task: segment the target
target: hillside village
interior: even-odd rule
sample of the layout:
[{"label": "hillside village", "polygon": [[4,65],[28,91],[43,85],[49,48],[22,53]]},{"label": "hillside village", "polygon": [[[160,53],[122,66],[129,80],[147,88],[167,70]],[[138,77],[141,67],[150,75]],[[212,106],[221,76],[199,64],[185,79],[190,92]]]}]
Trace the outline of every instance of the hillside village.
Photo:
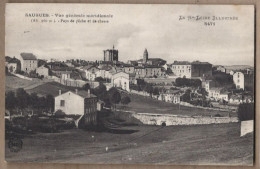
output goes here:
[{"label": "hillside village", "polygon": [[[91,61],[76,59],[62,61],[42,59],[32,53],[22,53],[16,57],[6,56],[6,117],[6,138],[10,139],[8,145],[10,149],[13,132],[28,135],[39,132],[44,133],[55,133],[65,130],[69,130],[68,138],[82,131],[73,129],[80,128],[91,131],[105,131],[111,133],[110,138],[114,134],[128,134],[132,137],[139,137],[141,132],[150,129],[146,126],[192,126],[197,125],[197,127],[188,128],[182,132],[192,132],[191,136],[201,130],[200,125],[206,125],[214,131],[223,127],[223,131],[231,132],[231,130],[235,132],[232,138],[236,139],[238,135],[242,136],[253,131],[252,121],[254,114],[254,69],[249,66],[231,66],[213,65],[207,62],[193,61],[176,61],[169,63],[161,58],[150,58],[148,50],[144,50],[143,57],[138,60],[120,61],[119,51],[114,48],[105,50],[101,60]],[[238,120],[249,120],[250,130],[241,129],[238,134]],[[10,150],[14,152],[20,151],[18,144],[22,146],[22,141],[17,140],[16,147]],[[100,139],[95,141],[99,146],[105,138],[101,132]],[[176,132],[174,127],[168,132]],[[241,141],[252,137],[243,137]],[[11,159],[16,157],[8,153]],[[128,140],[126,136],[121,136],[122,138]],[[142,141],[136,141],[142,146]],[[33,157],[32,151],[28,156]],[[32,141],[27,137],[26,141]],[[82,150],[80,145],[77,149]],[[84,138],[89,136],[84,134]],[[47,142],[41,144],[51,144]],[[93,135],[99,135],[97,132]]]},{"label": "hillside village", "polygon": [[[37,82],[30,90],[24,91],[21,89],[20,93],[24,93],[28,92],[38,98],[38,95],[47,96],[46,103],[42,101],[34,104],[43,104],[43,107],[49,103],[48,112],[52,113],[60,111],[67,115],[77,115],[80,117],[76,123],[78,127],[80,119],[84,119],[85,125],[92,126],[97,124],[97,111],[101,111],[105,108],[111,108],[117,111],[116,105],[119,104],[119,109],[125,109],[119,103],[127,105],[131,102],[131,95],[136,95],[164,102],[170,103],[178,107],[178,111],[173,110],[166,113],[167,114],[188,115],[184,113],[180,113],[181,106],[199,108],[211,111],[216,110],[223,112],[229,112],[228,116],[234,116],[232,112],[236,112],[240,103],[254,103],[254,69],[249,66],[244,67],[240,66],[227,67],[219,65],[215,66],[207,62],[193,61],[194,62],[182,61],[174,61],[172,64],[160,58],[149,58],[149,54],[147,49],[144,50],[142,59],[136,60],[130,60],[125,63],[120,61],[119,52],[114,48],[105,50],[102,60],[90,61],[75,59],[63,61],[59,61],[52,59],[49,61],[41,59],[31,53],[21,53],[19,57],[12,57],[6,56],[6,68],[7,76],[11,75],[28,81],[39,80],[41,85],[50,84],[42,88],[39,93]],[[7,105],[12,109],[15,107],[8,103],[14,97],[14,94],[7,93]],[[137,113],[147,113],[154,112],[147,109],[145,112],[140,111]],[[130,112],[135,109],[135,106],[128,107]],[[28,102],[21,107],[31,107]],[[195,116],[199,114],[188,113],[189,116]],[[159,124],[164,123],[166,126],[166,121],[162,120]],[[54,83],[55,89],[49,86]],[[214,114],[214,116],[224,116],[220,114]],[[21,114],[25,111],[20,108]],[[213,116],[209,112],[207,116]],[[154,114],[161,114],[159,111]]]},{"label": "hillside village", "polygon": [[[20,59],[13,57],[13,58],[6,56],[6,70],[11,73],[19,74],[29,78],[50,79],[66,86],[71,86],[80,88],[87,84],[94,88],[98,86],[100,82],[104,84],[108,90],[112,87],[116,87],[129,92],[139,92],[147,93],[160,100],[177,104],[181,102],[189,102],[194,105],[193,100],[202,100],[202,90],[206,90],[205,95],[208,101],[228,104],[238,104],[244,102],[253,102],[254,70],[251,66],[244,67],[234,66],[229,66],[213,65],[207,62],[193,61],[194,62],[182,61],[174,61],[172,64],[160,58],[149,58],[148,50],[146,48],[143,54],[143,58],[138,60],[130,60],[126,63],[119,61],[118,50],[113,48],[104,50],[104,54],[103,59],[95,62],[76,59],[61,61],[50,60],[50,61],[43,60],[31,53],[21,53]],[[186,93],[190,93],[191,98],[184,97]],[[211,104],[206,106],[213,106]]]}]

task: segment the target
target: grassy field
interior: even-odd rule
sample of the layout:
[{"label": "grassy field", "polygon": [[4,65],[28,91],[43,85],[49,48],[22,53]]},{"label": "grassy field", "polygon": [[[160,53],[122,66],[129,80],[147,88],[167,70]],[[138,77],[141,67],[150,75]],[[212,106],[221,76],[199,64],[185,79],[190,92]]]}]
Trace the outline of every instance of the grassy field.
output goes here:
[{"label": "grassy field", "polygon": [[232,123],[230,124],[204,125],[190,126],[175,126],[162,128],[158,126],[136,126],[128,127],[128,129],[133,129],[138,131],[131,134],[116,134],[104,132],[93,132],[77,129],[67,130],[61,133],[41,133],[25,137],[23,140],[23,147],[21,151],[17,152],[10,152],[7,146],[5,146],[6,161],[10,162],[14,161],[19,162],[42,162],[85,163],[147,163],[170,164],[209,164],[250,165],[253,161],[253,136],[249,135],[245,137],[239,137],[239,123]]},{"label": "grassy field", "polygon": [[6,91],[14,91],[19,88],[25,88],[23,89],[28,90],[34,88],[38,86],[46,83],[50,81],[51,80],[45,79],[42,80],[34,78],[33,80],[27,80],[17,77],[13,75],[7,75],[5,79],[5,83]]},{"label": "grassy field", "polygon": [[118,105],[117,107],[125,111],[132,111],[138,113],[148,113],[169,114],[173,114],[186,115],[195,116],[199,115],[208,116],[214,116],[218,114],[222,116],[236,116],[238,115],[234,112],[226,112],[215,110],[207,110],[200,108],[195,108],[184,106],[179,105],[156,100],[151,98],[138,95],[128,95],[131,99],[131,103],[125,106],[123,105]]},{"label": "grassy field", "polygon": [[75,89],[75,88],[67,86],[62,85],[56,82],[49,82],[44,84],[43,84],[36,87],[32,89],[28,90],[27,91],[27,92],[32,93],[34,92],[38,94],[39,95],[44,95],[42,96],[46,95],[51,94],[49,95],[57,96],[59,92],[60,89],[62,93],[66,92],[70,90],[74,91]]}]

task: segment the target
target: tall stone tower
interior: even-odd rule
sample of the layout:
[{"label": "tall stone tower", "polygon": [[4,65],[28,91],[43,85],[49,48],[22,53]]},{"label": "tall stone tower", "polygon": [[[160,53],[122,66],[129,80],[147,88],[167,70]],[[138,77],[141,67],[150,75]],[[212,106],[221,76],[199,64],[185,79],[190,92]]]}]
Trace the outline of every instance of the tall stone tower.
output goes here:
[{"label": "tall stone tower", "polygon": [[147,63],[148,59],[148,52],[146,48],[143,55],[143,63]]},{"label": "tall stone tower", "polygon": [[118,50],[115,50],[114,46],[114,44],[112,49],[108,49],[103,51],[104,53],[104,61],[110,61],[108,62],[118,61]]}]

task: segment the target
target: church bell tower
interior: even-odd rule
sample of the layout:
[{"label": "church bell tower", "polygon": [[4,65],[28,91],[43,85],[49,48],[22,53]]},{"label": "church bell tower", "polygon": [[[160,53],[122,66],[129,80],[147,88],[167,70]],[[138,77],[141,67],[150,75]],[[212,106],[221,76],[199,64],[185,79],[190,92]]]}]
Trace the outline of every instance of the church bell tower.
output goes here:
[{"label": "church bell tower", "polygon": [[148,59],[148,52],[146,48],[143,55],[143,63],[147,63]]}]

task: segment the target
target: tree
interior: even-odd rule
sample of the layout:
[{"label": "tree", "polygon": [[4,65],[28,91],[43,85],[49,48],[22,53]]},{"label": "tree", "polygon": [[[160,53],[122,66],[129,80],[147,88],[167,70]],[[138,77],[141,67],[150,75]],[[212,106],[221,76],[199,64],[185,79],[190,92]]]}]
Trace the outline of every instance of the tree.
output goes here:
[{"label": "tree", "polygon": [[144,91],[145,91],[151,95],[153,92],[153,88],[151,84],[147,83],[144,89]]},{"label": "tree", "polygon": [[42,111],[46,109],[47,109],[47,107],[46,98],[44,97],[39,97],[39,101],[37,105],[38,109],[42,110]]},{"label": "tree", "polygon": [[144,90],[145,87],[147,83],[143,80],[145,79],[137,79],[137,83],[138,87],[140,90],[138,91]]},{"label": "tree", "polygon": [[39,59],[38,60],[38,67],[39,67],[46,64],[47,62],[43,60]]},{"label": "tree", "polygon": [[100,83],[99,86],[94,89],[93,92],[96,96],[102,100],[102,98],[100,96],[107,92],[106,86],[102,83]]},{"label": "tree", "polygon": [[5,103],[6,109],[11,110],[15,109],[16,105],[16,100],[15,93],[12,91],[10,91],[6,94],[5,99]]},{"label": "tree", "polygon": [[202,99],[205,100],[208,95],[208,92],[204,89],[206,88],[200,88],[197,92],[202,95]]},{"label": "tree", "polygon": [[17,99],[17,106],[18,108],[23,109],[27,107],[28,106],[30,97],[26,91],[22,88],[18,88],[16,93]]},{"label": "tree", "polygon": [[122,98],[121,103],[124,105],[126,105],[130,103],[131,101],[130,97],[126,96]]},{"label": "tree", "polygon": [[109,99],[112,104],[114,104],[116,110],[116,104],[118,104],[121,100],[121,96],[119,92],[116,88],[114,89],[115,88],[111,88],[109,91]]},{"label": "tree", "polygon": [[83,85],[82,89],[86,91],[90,90],[90,86],[89,83],[85,83],[87,84]]},{"label": "tree", "polygon": [[58,118],[62,118],[66,116],[66,113],[59,109],[60,110],[58,110],[54,113],[54,117]]},{"label": "tree", "polygon": [[29,106],[33,108],[38,108],[39,100],[39,98],[36,93],[32,93],[30,96],[29,102]]},{"label": "tree", "polygon": [[51,95],[47,95],[46,98],[46,103],[47,107],[51,113],[52,111],[53,113],[54,109],[55,101],[53,96]]},{"label": "tree", "polygon": [[105,79],[101,77],[97,77],[96,76],[95,81],[100,82],[104,82],[105,80]]},{"label": "tree", "polygon": [[153,88],[153,95],[159,95],[159,91],[158,87],[154,87],[156,88]]},{"label": "tree", "polygon": [[188,102],[188,104],[191,100],[191,90],[189,89],[188,88],[182,96],[181,95],[181,100],[184,102]]}]

